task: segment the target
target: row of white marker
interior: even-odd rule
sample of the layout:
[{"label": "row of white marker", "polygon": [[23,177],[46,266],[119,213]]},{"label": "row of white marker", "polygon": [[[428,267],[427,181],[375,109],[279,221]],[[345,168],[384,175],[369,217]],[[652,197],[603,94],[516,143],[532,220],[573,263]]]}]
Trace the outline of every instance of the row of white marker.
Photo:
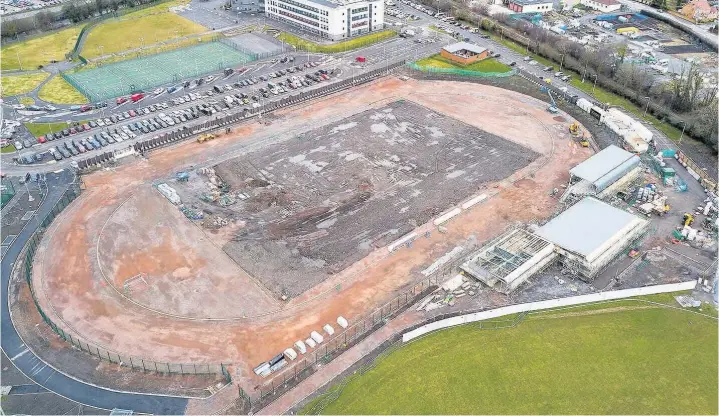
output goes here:
[{"label": "row of white marker", "polygon": [[[293,361],[298,357],[298,353],[292,348],[287,348],[284,352],[272,358],[270,361],[262,363],[254,369],[255,374],[265,377],[287,365],[288,360]],[[305,354],[310,349],[314,349],[320,344],[324,342],[324,336],[316,331],[312,331],[307,339],[303,341],[299,340],[294,343],[294,346],[300,354]],[[339,326],[343,329],[348,328],[348,322],[344,317],[339,316],[336,321]],[[331,336],[335,333],[335,329],[329,324],[325,324],[323,329],[327,336]]]}]

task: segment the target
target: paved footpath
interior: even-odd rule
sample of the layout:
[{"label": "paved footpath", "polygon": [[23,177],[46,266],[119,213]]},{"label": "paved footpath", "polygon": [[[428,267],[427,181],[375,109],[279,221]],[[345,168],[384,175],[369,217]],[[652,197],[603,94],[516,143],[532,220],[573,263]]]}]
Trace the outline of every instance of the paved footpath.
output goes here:
[{"label": "paved footpath", "polygon": [[278,415],[287,413],[292,407],[345,371],[355,363],[373,351],[387,340],[411,326],[426,320],[424,313],[416,312],[414,304],[401,314],[373,333],[303,381],[297,386],[258,412],[263,415]]}]

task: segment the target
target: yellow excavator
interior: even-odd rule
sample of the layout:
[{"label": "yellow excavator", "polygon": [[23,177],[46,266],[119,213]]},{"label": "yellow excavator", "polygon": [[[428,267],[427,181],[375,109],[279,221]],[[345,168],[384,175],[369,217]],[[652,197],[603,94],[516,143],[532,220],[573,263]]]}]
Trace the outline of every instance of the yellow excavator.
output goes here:
[{"label": "yellow excavator", "polygon": [[683,225],[685,226],[689,226],[693,223],[694,219],[693,215],[690,213],[685,213],[683,217]]},{"label": "yellow excavator", "polygon": [[585,137],[584,133],[580,125],[576,121],[569,126],[569,130],[572,136],[577,139],[577,142],[583,147],[589,147],[589,141]]},{"label": "yellow excavator", "polygon": [[197,140],[198,143],[203,143],[214,139],[218,136],[217,135],[213,133],[209,133],[207,134],[203,134],[198,137]]}]

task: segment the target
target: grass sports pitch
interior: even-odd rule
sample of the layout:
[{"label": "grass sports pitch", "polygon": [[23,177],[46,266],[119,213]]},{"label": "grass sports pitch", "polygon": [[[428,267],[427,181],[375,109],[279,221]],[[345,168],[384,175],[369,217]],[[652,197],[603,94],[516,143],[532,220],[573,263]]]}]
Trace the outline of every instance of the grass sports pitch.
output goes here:
[{"label": "grass sports pitch", "polygon": [[183,79],[197,76],[228,67],[253,61],[255,57],[241,52],[226,44],[219,42],[210,42],[204,44],[106,65],[98,68],[64,74],[67,80],[92,101],[98,101],[156,87],[174,82],[178,82]]},{"label": "grass sports pitch", "polygon": [[[562,310],[531,314],[516,327],[495,330],[481,329],[471,324],[435,333],[406,346],[379,360],[375,367],[361,376],[353,376],[336,400],[321,409],[322,396],[309,403],[301,413],[344,414],[717,414],[717,320],[713,318],[640,301],[619,301]],[[650,299],[669,304],[669,299]]]}]

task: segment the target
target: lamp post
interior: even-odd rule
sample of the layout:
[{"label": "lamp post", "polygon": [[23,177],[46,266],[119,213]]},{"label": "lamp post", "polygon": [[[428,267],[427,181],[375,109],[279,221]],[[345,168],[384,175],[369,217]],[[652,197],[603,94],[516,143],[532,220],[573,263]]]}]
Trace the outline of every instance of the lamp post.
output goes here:
[{"label": "lamp post", "polygon": [[681,122],[683,125],[682,131],[679,139],[677,144],[678,146],[681,142],[685,131],[686,125],[685,121],[681,121]]},{"label": "lamp post", "polygon": [[647,118],[646,117],[648,110],[649,105],[651,100],[651,97],[647,96],[648,97],[644,97],[647,99],[647,103],[644,111],[643,118]]}]

